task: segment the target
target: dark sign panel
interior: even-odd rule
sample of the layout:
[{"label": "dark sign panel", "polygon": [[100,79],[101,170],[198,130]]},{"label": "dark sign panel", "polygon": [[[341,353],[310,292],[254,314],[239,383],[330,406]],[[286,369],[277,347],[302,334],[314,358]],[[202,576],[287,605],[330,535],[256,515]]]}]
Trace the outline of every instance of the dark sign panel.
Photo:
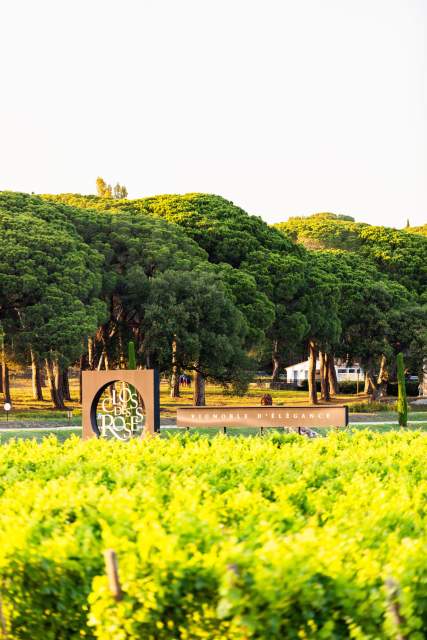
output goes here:
[{"label": "dark sign panel", "polygon": [[348,425],[348,408],[344,406],[320,406],[314,407],[289,406],[285,407],[186,407],[177,409],[177,427],[201,427],[205,428],[214,427],[311,427],[344,427]]}]

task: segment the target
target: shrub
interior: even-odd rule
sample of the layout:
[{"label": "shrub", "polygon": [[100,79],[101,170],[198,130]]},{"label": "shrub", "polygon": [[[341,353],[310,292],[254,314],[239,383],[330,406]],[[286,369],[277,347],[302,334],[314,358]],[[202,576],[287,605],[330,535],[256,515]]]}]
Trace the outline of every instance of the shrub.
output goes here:
[{"label": "shrub", "polygon": [[[303,380],[298,386],[298,389],[305,390],[303,391],[308,391],[308,382],[307,380]],[[318,393],[319,391],[320,393],[321,389],[320,381],[316,381],[316,387]]]},{"label": "shrub", "polygon": [[[415,382],[406,380],[405,383],[406,394],[409,396],[418,396],[418,382]],[[398,397],[398,381],[394,382],[389,382],[387,386],[387,392],[389,396]]]},{"label": "shrub", "polygon": [[364,413],[385,412],[396,411],[396,403],[391,403],[372,401],[367,401],[365,402],[360,402],[349,404],[349,411],[352,413]]},{"label": "shrub", "polygon": [[[357,383],[352,381],[342,381],[340,382],[339,383],[339,387],[340,393],[349,394],[356,394],[357,392]],[[364,388],[364,382],[362,378],[359,382],[359,393],[363,392]]]}]

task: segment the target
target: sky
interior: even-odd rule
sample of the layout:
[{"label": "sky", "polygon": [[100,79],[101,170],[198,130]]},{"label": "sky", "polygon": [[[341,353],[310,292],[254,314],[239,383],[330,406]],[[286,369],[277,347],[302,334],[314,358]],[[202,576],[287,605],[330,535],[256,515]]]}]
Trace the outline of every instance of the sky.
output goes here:
[{"label": "sky", "polygon": [[168,193],[206,192],[219,194],[270,222],[326,211],[351,215],[360,221],[396,226],[427,224],[427,0],[0,0],[0,188],[37,193],[94,193],[96,177],[126,185],[132,198]]}]

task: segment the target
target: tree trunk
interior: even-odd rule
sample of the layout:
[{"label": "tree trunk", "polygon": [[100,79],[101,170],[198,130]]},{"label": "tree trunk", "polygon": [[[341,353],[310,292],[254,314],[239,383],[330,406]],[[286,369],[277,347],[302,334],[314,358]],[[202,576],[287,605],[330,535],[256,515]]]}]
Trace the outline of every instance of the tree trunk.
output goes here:
[{"label": "tree trunk", "polygon": [[8,365],[4,362],[3,361],[2,368],[2,385],[4,397],[4,401],[10,403],[11,403],[10,385],[9,370]]},{"label": "tree trunk", "polygon": [[367,371],[365,369],[364,382],[364,394],[369,394],[370,392],[370,379]]},{"label": "tree trunk", "polygon": [[120,330],[119,329],[118,336],[119,358],[119,369],[125,369],[127,368],[127,364],[126,360],[124,347],[122,334]]},{"label": "tree trunk", "polygon": [[105,370],[109,370],[109,361],[108,354],[106,350],[104,350],[104,366]]},{"label": "tree trunk", "polygon": [[2,366],[1,370],[2,388],[4,396],[4,402],[11,403],[10,388],[9,371],[6,361],[4,342],[1,355],[1,362]]},{"label": "tree trunk", "polygon": [[386,397],[387,395],[387,387],[389,376],[387,366],[387,360],[384,354],[383,356],[382,354],[380,362],[380,369],[377,381],[377,388],[375,392],[375,399]]},{"label": "tree trunk", "polygon": [[422,364],[420,368],[418,373],[419,381],[419,385],[418,390],[419,396],[427,395],[427,359],[425,359]]},{"label": "tree trunk", "polygon": [[368,367],[365,372],[365,380],[364,393],[373,397],[375,397],[377,389],[376,384],[374,378],[373,372],[371,367]]},{"label": "tree trunk", "polygon": [[321,351],[319,353],[319,364],[321,384],[321,399],[325,401],[329,401],[330,399],[329,385],[328,370],[327,356],[325,352]]},{"label": "tree trunk", "polygon": [[82,401],[82,373],[87,367],[87,361],[86,354],[82,354],[80,358],[79,365],[79,402],[81,405]]},{"label": "tree trunk", "polygon": [[55,409],[61,410],[65,410],[65,407],[61,390],[58,389],[55,382],[56,370],[54,373],[54,368],[50,359],[48,357],[45,361],[47,379],[51,397],[52,402]]},{"label": "tree trunk", "polygon": [[336,372],[335,365],[335,358],[333,353],[330,352],[326,354],[327,377],[328,377],[329,392],[330,396],[336,396],[339,392],[339,385]]},{"label": "tree trunk", "polygon": [[317,346],[315,340],[309,340],[309,364],[308,379],[309,401],[313,404],[317,404],[318,402],[316,383],[316,370],[317,350]]},{"label": "tree trunk", "polygon": [[102,368],[104,357],[104,352],[102,352],[99,359],[97,367],[97,369],[99,372]]},{"label": "tree trunk", "polygon": [[206,402],[205,395],[205,379],[200,373],[196,371],[194,380],[193,401],[194,406],[205,406]]},{"label": "tree trunk", "polygon": [[33,398],[38,401],[44,401],[43,395],[41,375],[40,367],[40,363],[38,357],[31,348],[30,352],[31,358],[32,378],[32,382]]},{"label": "tree trunk", "polygon": [[57,360],[54,364],[55,384],[59,394],[62,395],[63,400],[71,401],[69,383],[69,377],[68,368],[61,368]]},{"label": "tree trunk", "polygon": [[72,401],[71,397],[69,379],[69,370],[70,369],[66,368],[62,371],[62,381],[63,395],[65,400],[68,401]]},{"label": "tree trunk", "polygon": [[0,393],[3,393],[3,379],[2,370],[3,366],[1,362],[0,365]]},{"label": "tree trunk", "polygon": [[277,382],[279,378],[281,363],[281,361],[278,350],[278,341],[274,341],[273,344],[272,359],[273,365],[272,378],[272,382]]},{"label": "tree trunk", "polygon": [[177,362],[177,343],[175,338],[172,342],[172,373],[170,387],[170,398],[176,398],[180,397],[180,387],[179,383],[180,373],[179,368]]},{"label": "tree trunk", "polygon": [[88,366],[89,370],[94,370],[95,366],[94,365],[94,342],[92,337],[88,337]]},{"label": "tree trunk", "polygon": [[170,397],[173,398],[179,398],[180,396],[180,375],[178,369],[177,371],[172,373],[171,381],[170,386]]}]

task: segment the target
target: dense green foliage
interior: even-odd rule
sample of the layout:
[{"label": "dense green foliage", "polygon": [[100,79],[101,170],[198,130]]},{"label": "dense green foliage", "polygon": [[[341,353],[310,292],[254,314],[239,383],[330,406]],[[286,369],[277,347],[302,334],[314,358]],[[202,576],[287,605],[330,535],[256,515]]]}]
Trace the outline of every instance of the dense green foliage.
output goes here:
[{"label": "dense green foliage", "polygon": [[45,196],[57,202],[62,202],[76,207],[108,211],[124,211],[134,214],[140,213],[165,219],[184,228],[193,239],[207,251],[213,263],[228,263],[238,268],[248,257],[262,250],[277,252],[296,251],[291,241],[278,231],[269,227],[261,218],[247,215],[245,211],[220,196],[198,193],[182,195],[166,195],[134,200],[118,200],[101,198],[94,196],[83,196],[72,194],[65,194],[57,196]]},{"label": "dense green foliage", "polygon": [[[367,393],[385,395],[388,382],[395,380],[395,355],[402,350],[411,371],[421,376],[423,361],[427,356],[427,240],[422,234],[357,223],[347,215],[319,214],[306,218],[294,218],[273,228],[220,196],[204,194],[169,195],[133,200],[110,196],[108,188],[101,197],[68,194],[41,197],[10,193],[0,193],[0,248],[5,244],[0,269],[0,320],[5,328],[7,357],[22,363],[51,361],[56,377],[79,358],[81,368],[123,366],[127,358],[126,343],[134,341],[137,365],[154,366],[169,374],[174,392],[180,393],[175,382],[182,371],[192,372],[201,385],[207,377],[243,391],[255,367],[272,365],[274,380],[286,364],[301,360],[310,353],[313,370],[317,354],[321,356],[322,398],[337,392],[331,371],[336,355],[344,361],[361,363],[367,373]],[[311,381],[311,400],[316,403],[317,394]],[[203,403],[203,388],[195,400]],[[64,406],[53,393],[55,406]]]},{"label": "dense green foliage", "polygon": [[[239,639],[254,638],[270,640],[306,638],[345,639],[396,638],[396,631],[388,611],[384,581],[391,576],[400,586],[398,598],[403,619],[402,635],[421,640],[427,625],[426,521],[425,504],[427,437],[419,433],[337,434],[311,441],[293,435],[245,439],[175,437],[170,440],[126,443],[70,440],[59,446],[52,437],[41,445],[26,440],[0,447],[0,579],[3,610],[11,637],[23,640],[93,637],[105,640]],[[118,553],[120,578],[124,595],[122,602],[116,603],[109,591],[102,556],[104,548],[112,548]]]},{"label": "dense green foliage", "polygon": [[350,360],[355,359],[362,363],[368,374],[370,387],[375,390],[376,385],[374,373],[381,361],[377,382],[384,390],[393,368],[394,356],[403,349],[412,370],[422,377],[422,364],[427,354],[427,238],[415,233],[408,233],[411,229],[399,230],[360,223],[332,214],[317,214],[306,218],[296,217],[275,226],[297,243],[321,255],[326,252],[331,270],[340,281],[340,318],[342,331],[338,341],[331,347],[335,353]]},{"label": "dense green foliage", "polygon": [[125,212],[134,216],[143,214],[157,219],[161,218],[179,226],[205,251],[210,262],[218,266],[229,286],[239,308],[246,318],[248,326],[248,336],[251,348],[259,347],[265,338],[270,342],[280,343],[280,350],[289,353],[290,345],[303,342],[309,327],[303,315],[295,307],[296,300],[304,289],[305,283],[304,277],[306,252],[295,245],[281,233],[268,225],[260,217],[249,216],[240,208],[221,197],[207,194],[168,195],[129,201],[65,194],[60,196],[47,196],[55,201],[102,211]]},{"label": "dense green foliage", "polygon": [[[391,576],[399,585],[398,599],[403,619],[401,635],[420,640],[427,625],[426,519],[425,508],[427,439],[421,434],[402,432],[383,436],[334,434],[312,441],[280,434],[251,439],[179,437],[129,443],[68,441],[61,446],[52,438],[39,446],[31,442],[10,443],[0,448],[0,602],[10,637],[22,640],[96,638],[100,640],[281,639],[396,638],[383,581]],[[321,396],[335,392],[329,367],[335,355],[348,362],[359,360],[366,370],[366,392],[382,392],[393,379],[396,357],[401,384],[404,388],[402,352],[411,371],[420,372],[427,353],[427,239],[416,230],[399,231],[357,223],[347,217],[322,214],[272,227],[219,196],[195,194],[126,200],[119,184],[113,193],[107,185],[102,197],[65,195],[40,197],[0,192],[0,320],[6,332],[3,377],[9,361],[32,365],[34,378],[45,366],[55,407],[64,408],[68,366],[79,361],[81,368],[156,366],[171,375],[172,392],[181,371],[192,372],[197,383],[197,402],[202,402],[206,377],[242,391],[266,352],[276,375],[287,361],[311,354],[312,370],[321,354]],[[117,550],[124,599],[117,604],[108,590],[101,553],[106,547]],[[398,406],[405,425],[405,403]],[[312,401],[318,398],[311,377]]]},{"label": "dense green foliage", "polygon": [[[8,242],[6,216],[21,225],[4,252],[7,260],[0,286],[0,319],[5,319],[8,344],[15,358],[25,361],[30,351],[39,359],[44,358],[46,350],[55,362],[60,361],[65,368],[86,351],[81,339],[93,336],[92,345],[87,354],[87,365],[91,368],[102,362],[107,366],[115,366],[127,359],[124,346],[130,338],[135,340],[138,362],[166,370],[170,369],[172,344],[179,344],[176,354],[177,366],[195,370],[205,376],[215,377],[225,383],[243,383],[251,366],[245,352],[263,339],[265,328],[271,323],[273,314],[267,297],[257,289],[255,281],[250,275],[211,264],[203,250],[178,227],[171,223],[145,214],[122,211],[100,214],[23,194],[3,193],[0,199],[0,210],[4,210],[3,239]],[[27,269],[33,280],[26,282],[23,271],[16,274],[21,286],[34,287],[37,283],[44,296],[45,306],[53,318],[54,328],[46,323],[47,344],[41,344],[35,322],[43,322],[43,317],[32,314],[31,300],[20,301],[7,271],[14,263],[13,251],[28,246],[32,238],[43,243],[42,225],[50,225],[46,236],[52,252],[64,258],[55,265],[55,277],[63,281],[63,298],[66,293],[67,279],[76,278],[80,298],[86,302],[85,315],[93,309],[98,313],[91,325],[77,317],[79,309],[75,299],[71,298],[67,308],[60,297],[50,299],[46,294],[46,272],[35,273],[32,244],[27,250],[22,269]],[[70,251],[72,241],[79,243],[82,258],[93,273],[84,274]],[[25,320],[31,338],[24,343],[22,327],[17,341],[16,316]],[[61,316],[68,313],[70,325],[66,336]],[[50,251],[41,246],[37,256],[44,262]],[[55,335],[62,337],[63,346],[54,342]],[[70,246],[63,246],[65,237]]]},{"label": "dense green foliage", "polygon": [[71,362],[80,355],[82,338],[96,331],[100,321],[105,314],[105,307],[100,298],[101,293],[103,257],[85,243],[64,215],[51,211],[52,207],[40,201],[38,208],[27,207],[29,196],[0,194],[0,318],[7,333],[14,336],[15,355],[31,348],[44,358],[52,353]]},{"label": "dense green foliage", "polygon": [[357,251],[361,256],[377,265],[380,270],[401,283],[409,289],[421,292],[426,290],[427,284],[427,239],[416,233],[406,233],[412,229],[400,230],[344,220],[332,214],[317,214],[309,217],[295,217],[275,226],[286,234],[291,236],[295,241],[311,249],[340,249],[350,251]]}]

